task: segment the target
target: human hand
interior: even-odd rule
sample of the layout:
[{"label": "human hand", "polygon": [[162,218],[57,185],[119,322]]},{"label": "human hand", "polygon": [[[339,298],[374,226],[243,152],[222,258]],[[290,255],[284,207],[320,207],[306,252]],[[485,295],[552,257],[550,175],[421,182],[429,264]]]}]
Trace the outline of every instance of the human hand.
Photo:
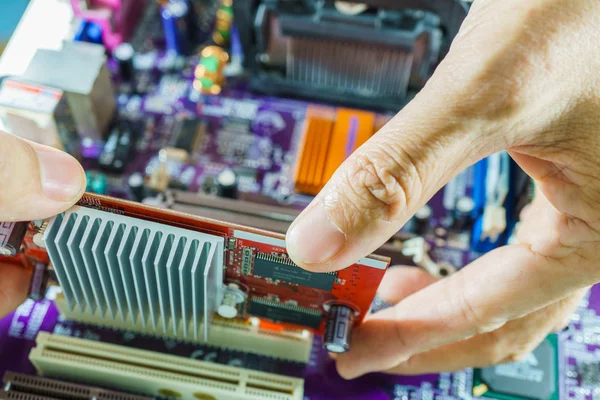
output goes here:
[{"label": "human hand", "polygon": [[340,375],[349,379],[373,371],[417,373],[487,365],[520,358],[536,347],[546,334],[565,325],[569,315],[587,287],[600,281],[600,140],[598,133],[600,118],[600,30],[600,4],[595,0],[476,0],[449,53],[419,95],[340,167],[328,184],[291,226],[287,235],[288,253],[296,263],[312,271],[332,271],[344,268],[380,246],[457,173],[481,159],[501,150],[508,150],[513,158],[535,181],[540,191],[519,233],[520,244],[507,246],[490,252],[447,279],[432,283],[420,276],[420,284],[407,291],[398,286],[406,276],[406,270],[390,271],[388,284],[396,288],[397,304],[366,319],[353,335],[352,350],[336,358]]},{"label": "human hand", "polygon": [[[1,185],[0,194],[0,221],[28,221],[47,218],[63,212],[74,204],[85,191],[85,175],[83,169],[75,159],[69,155],[49,147],[26,141],[4,132],[0,131],[0,179]],[[0,263],[0,318],[21,304],[26,298],[29,285],[30,272],[22,267]]]}]

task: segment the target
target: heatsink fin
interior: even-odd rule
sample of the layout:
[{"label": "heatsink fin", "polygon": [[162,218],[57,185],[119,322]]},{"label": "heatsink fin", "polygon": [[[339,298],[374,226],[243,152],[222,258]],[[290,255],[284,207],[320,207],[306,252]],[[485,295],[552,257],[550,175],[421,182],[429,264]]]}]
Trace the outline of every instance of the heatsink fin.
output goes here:
[{"label": "heatsink fin", "polygon": [[161,335],[169,333],[186,339],[207,340],[209,323],[221,299],[223,280],[223,237],[215,236],[84,207],[75,206],[52,220],[45,232],[44,239],[51,262],[63,290],[68,310],[81,314],[87,314],[99,320],[112,321],[120,325],[133,325]]},{"label": "heatsink fin", "polygon": [[52,377],[77,381],[153,396],[188,399],[199,398],[217,398],[221,400],[257,400],[261,399],[282,400],[303,400],[303,379],[295,378],[191,359],[71,337],[59,336],[41,332],[36,339],[37,346],[30,352],[30,359],[40,374]]}]

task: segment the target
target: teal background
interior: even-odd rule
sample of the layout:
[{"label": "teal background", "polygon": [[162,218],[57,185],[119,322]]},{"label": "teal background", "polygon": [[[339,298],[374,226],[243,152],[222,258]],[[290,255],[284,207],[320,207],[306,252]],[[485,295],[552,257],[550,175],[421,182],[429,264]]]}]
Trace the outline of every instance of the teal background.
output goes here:
[{"label": "teal background", "polygon": [[29,2],[29,0],[0,0],[0,43],[6,43],[16,27],[21,17]]}]

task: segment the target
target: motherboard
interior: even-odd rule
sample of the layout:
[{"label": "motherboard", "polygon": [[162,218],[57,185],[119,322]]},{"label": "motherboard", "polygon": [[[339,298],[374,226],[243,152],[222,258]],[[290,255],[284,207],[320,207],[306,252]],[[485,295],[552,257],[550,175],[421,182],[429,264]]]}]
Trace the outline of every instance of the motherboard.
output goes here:
[{"label": "motherboard", "polygon": [[600,399],[600,288],[592,288],[575,313],[568,329],[551,335],[523,361],[488,368],[410,377],[375,373],[350,381],[341,379],[329,354],[351,350],[351,330],[368,314],[387,306],[375,294],[388,266],[403,265],[421,269],[442,280],[490,250],[514,241],[521,209],[533,198],[533,184],[505,152],[493,155],[460,173],[380,249],[338,273],[315,274],[298,268],[286,254],[284,235],[292,221],[311,201],[345,159],[389,121],[423,85],[447,51],[470,5],[460,0],[381,1],[185,0],[73,0],[70,33],[59,50],[38,50],[23,75],[0,77],[0,119],[7,132],[73,153],[86,170],[87,192],[75,207],[49,220],[0,225],[0,257],[33,270],[30,298],[13,313],[0,321],[0,372],[5,387],[0,399],[267,399],[290,400],[360,399],[368,400],[485,399],[513,400]]}]

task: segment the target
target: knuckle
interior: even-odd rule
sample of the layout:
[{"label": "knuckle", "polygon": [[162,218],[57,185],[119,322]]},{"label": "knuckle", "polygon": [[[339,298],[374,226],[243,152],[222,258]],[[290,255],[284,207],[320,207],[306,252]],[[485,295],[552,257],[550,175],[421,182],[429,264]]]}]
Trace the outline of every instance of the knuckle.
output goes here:
[{"label": "knuckle", "polygon": [[508,319],[496,314],[486,306],[480,304],[473,294],[473,289],[472,282],[464,276],[459,274],[454,274],[454,285],[449,286],[445,294],[446,298],[451,299],[446,306],[451,308],[455,316],[452,322],[466,328],[472,335],[481,334],[491,334],[505,325]]},{"label": "knuckle", "polygon": [[374,146],[374,148],[356,153],[342,177],[342,185],[348,189],[346,195],[348,203],[353,203],[357,209],[375,214],[380,219],[387,221],[392,221],[400,216],[412,202],[420,197],[422,190],[422,180],[415,164],[407,157],[402,157],[394,150],[380,146]]},{"label": "knuckle", "polygon": [[482,355],[482,362],[478,367],[484,367],[501,363],[504,358],[505,358],[507,353],[506,344],[500,335],[496,332],[491,332],[485,335],[481,353]]},{"label": "knuckle", "polygon": [[506,321],[504,319],[500,319],[487,316],[480,308],[473,304],[469,297],[463,294],[457,296],[459,300],[459,309],[460,315],[467,326],[471,326],[476,334],[481,334],[490,333],[498,329],[504,325]]},{"label": "knuckle", "polygon": [[514,352],[509,354],[503,361],[502,359],[502,363],[507,363],[520,362],[524,360],[525,360],[529,353],[530,352],[524,351],[517,351],[519,352]]}]

